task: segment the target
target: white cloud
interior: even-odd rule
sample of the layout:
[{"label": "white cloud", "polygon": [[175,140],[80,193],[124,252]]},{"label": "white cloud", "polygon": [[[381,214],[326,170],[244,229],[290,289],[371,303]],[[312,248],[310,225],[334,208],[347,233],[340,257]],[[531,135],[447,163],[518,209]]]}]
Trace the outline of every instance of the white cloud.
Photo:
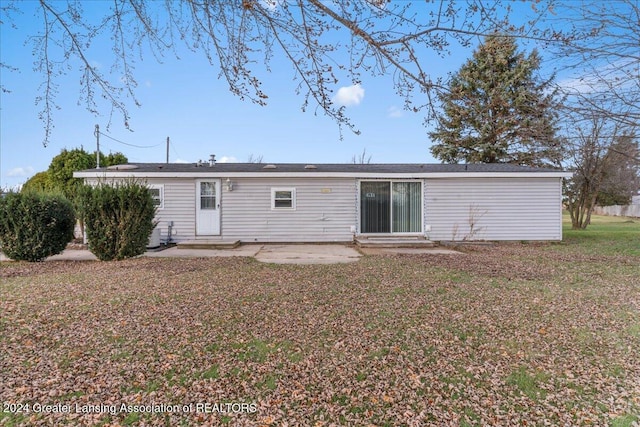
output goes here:
[{"label": "white cloud", "polygon": [[584,69],[582,74],[571,76],[557,82],[557,86],[568,92],[575,94],[589,95],[614,91],[625,91],[629,89],[638,87],[637,70],[637,61],[630,61],[623,59],[598,67]]},{"label": "white cloud", "polygon": [[178,163],[182,164],[191,163],[188,161],[183,159],[179,159],[179,158],[175,160],[174,163]]},{"label": "white cloud", "polygon": [[403,111],[399,108],[397,106],[393,105],[387,109],[387,116],[390,118],[399,118],[403,116]]},{"label": "white cloud", "polygon": [[334,102],[340,106],[354,106],[359,105],[362,101],[364,97],[365,93],[365,89],[360,86],[360,84],[354,84],[356,85],[342,87],[338,90],[336,95],[334,98]]},{"label": "white cloud", "polygon": [[223,163],[237,163],[238,161],[238,159],[232,156],[223,156],[216,162]]},{"label": "white cloud", "polygon": [[588,77],[579,77],[577,78],[568,78],[560,81],[556,84],[567,92],[571,92],[575,94],[588,94],[598,92],[597,86],[601,83],[596,80],[592,78]]},{"label": "white cloud", "polygon": [[11,169],[7,172],[7,176],[10,177],[24,177],[31,176],[34,172],[34,168],[30,166],[29,166],[25,168],[21,167],[18,167]]},{"label": "white cloud", "polygon": [[261,2],[262,6],[266,8],[268,11],[272,12],[276,10],[280,5],[283,2],[280,0],[261,0]]}]

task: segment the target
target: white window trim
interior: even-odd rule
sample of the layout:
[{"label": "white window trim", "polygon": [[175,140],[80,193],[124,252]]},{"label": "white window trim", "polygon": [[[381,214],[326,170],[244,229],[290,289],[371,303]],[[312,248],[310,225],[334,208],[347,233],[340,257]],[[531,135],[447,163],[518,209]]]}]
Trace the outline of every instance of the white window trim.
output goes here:
[{"label": "white window trim", "polygon": [[149,190],[150,189],[155,189],[159,190],[160,202],[160,203],[157,207],[158,210],[164,209],[164,184],[152,184],[148,185]]},{"label": "white window trim", "polygon": [[[280,210],[288,211],[296,210],[296,189],[293,187],[271,187],[271,210],[275,210],[282,211]],[[290,207],[275,207],[276,197],[276,193],[281,191],[291,192],[291,196],[292,206]]]}]

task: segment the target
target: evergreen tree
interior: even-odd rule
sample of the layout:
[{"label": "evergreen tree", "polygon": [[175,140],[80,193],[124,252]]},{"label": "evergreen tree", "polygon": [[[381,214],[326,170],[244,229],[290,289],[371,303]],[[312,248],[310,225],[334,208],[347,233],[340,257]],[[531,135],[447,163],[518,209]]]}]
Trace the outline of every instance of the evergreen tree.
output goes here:
[{"label": "evergreen tree", "polygon": [[599,190],[596,203],[600,206],[619,205],[626,205],[631,203],[633,196],[637,194],[640,189],[640,146],[639,139],[632,133],[634,129],[630,129],[629,132],[622,135],[614,141],[608,149],[607,155],[608,157],[607,167],[604,171],[601,186]]},{"label": "evergreen tree", "polygon": [[439,95],[443,110],[439,118],[436,130],[428,134],[436,143],[431,148],[432,155],[446,163],[507,163],[536,166],[558,166],[560,161],[560,148],[555,136],[555,94],[551,89],[551,80],[541,81],[535,74],[540,66],[540,57],[535,50],[528,56],[518,51],[514,38],[496,35],[487,37],[473,55],[451,79],[448,92]]}]

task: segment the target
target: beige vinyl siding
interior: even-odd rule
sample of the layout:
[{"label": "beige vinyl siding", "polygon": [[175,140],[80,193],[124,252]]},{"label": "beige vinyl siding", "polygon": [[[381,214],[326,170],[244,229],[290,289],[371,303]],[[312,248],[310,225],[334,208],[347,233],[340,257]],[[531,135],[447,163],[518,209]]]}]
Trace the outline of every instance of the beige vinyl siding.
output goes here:
[{"label": "beige vinyl siding", "polygon": [[177,241],[193,239],[195,232],[195,180],[190,178],[156,179],[149,179],[145,181],[150,185],[164,185],[164,208],[157,211],[156,218],[161,234],[161,238],[164,242],[167,237],[168,225],[170,221],[173,221],[172,241]]},{"label": "beige vinyl siding", "polygon": [[[352,178],[325,178],[317,179],[281,178],[235,178],[233,182],[233,191],[227,191],[225,183],[225,179],[221,179],[221,234],[217,236],[205,236],[209,240],[239,240],[246,242],[347,242],[352,240],[351,226],[356,226],[356,180]],[[195,239],[195,178],[149,178],[143,181],[150,185],[164,185],[164,208],[158,210],[155,218],[161,231],[161,240],[166,240],[169,221],[173,221],[172,241],[181,241]],[[295,209],[271,209],[272,188],[295,188]]]},{"label": "beige vinyl siding", "polygon": [[[351,227],[358,225],[358,204],[357,177],[334,178],[313,177],[307,178],[232,177],[233,191],[227,191],[225,183],[226,177],[214,178],[221,180],[221,234],[206,239],[239,240],[246,242],[345,242],[352,240]],[[423,212],[426,237],[434,241],[471,239],[476,240],[561,240],[561,178],[532,177],[474,178],[424,178]],[[195,239],[195,191],[196,177],[146,178],[148,185],[163,185],[164,208],[157,211],[162,241],[166,241],[168,222],[173,221],[173,241]],[[295,209],[273,209],[272,204],[272,192],[274,188],[295,189]],[[471,232],[469,222],[473,217],[475,231]],[[96,179],[87,178],[86,182],[96,182]]]},{"label": "beige vinyl siding", "polygon": [[[233,192],[226,191],[223,179],[221,239],[238,239],[244,242],[312,242],[349,241],[353,238],[350,227],[356,225],[356,180],[352,178],[330,178],[312,179],[278,178],[269,179],[259,178],[238,178],[233,180]],[[295,209],[272,209],[272,188],[295,188]]]},{"label": "beige vinyl siding", "polygon": [[[561,215],[561,178],[519,178],[425,179],[425,224],[432,229],[425,233],[431,240],[558,240],[562,240]],[[470,222],[475,222],[474,228],[475,232],[471,231]]]}]

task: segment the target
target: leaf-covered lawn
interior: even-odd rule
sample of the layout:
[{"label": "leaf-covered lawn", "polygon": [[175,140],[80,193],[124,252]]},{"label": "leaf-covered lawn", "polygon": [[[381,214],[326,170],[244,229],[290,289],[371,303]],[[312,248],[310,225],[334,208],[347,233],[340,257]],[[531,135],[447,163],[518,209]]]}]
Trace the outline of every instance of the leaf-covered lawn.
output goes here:
[{"label": "leaf-covered lawn", "polygon": [[302,266],[265,264],[242,258],[196,259],[140,259],[111,263],[89,262],[3,263],[0,267],[0,376],[2,405],[13,411],[0,413],[0,425],[345,425],[467,426],[472,425],[634,425],[640,412],[640,264],[638,256],[580,254],[565,244],[505,244],[468,250],[466,255],[365,256],[355,264]]}]

